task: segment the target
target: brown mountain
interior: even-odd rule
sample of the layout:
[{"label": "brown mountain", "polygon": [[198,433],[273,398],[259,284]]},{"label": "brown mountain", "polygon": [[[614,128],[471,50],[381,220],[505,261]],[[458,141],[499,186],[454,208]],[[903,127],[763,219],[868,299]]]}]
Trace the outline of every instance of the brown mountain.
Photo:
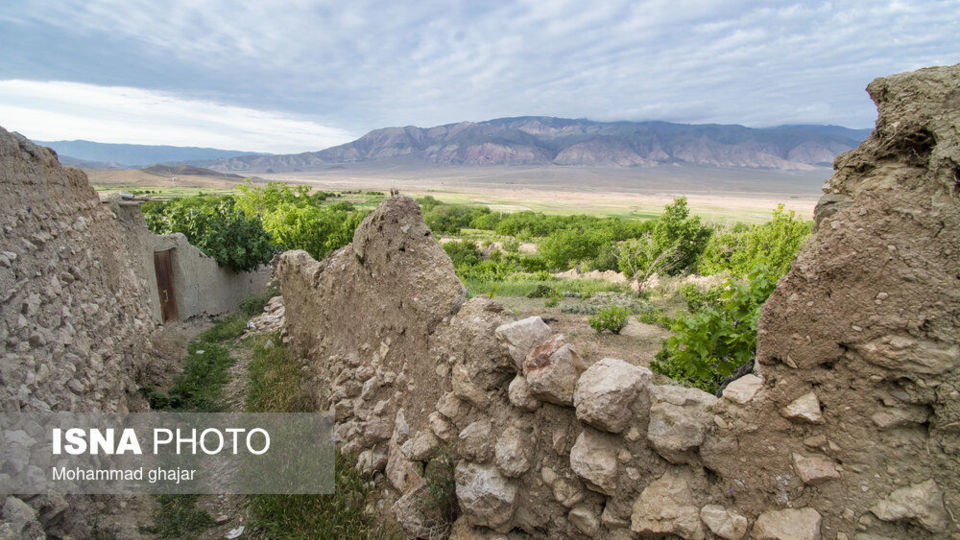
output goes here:
[{"label": "brown mountain", "polygon": [[869,134],[869,130],[855,130],[834,126],[785,126],[757,129],[736,125],[695,125],[660,122],[599,122],[548,117],[519,117],[497,119],[478,123],[464,122],[428,128],[396,127],[374,130],[353,142],[319,151],[288,155],[244,156],[194,163],[220,171],[292,172],[325,169],[338,164],[374,162],[456,166],[507,165],[555,165],[645,167],[668,165],[683,165],[785,169],[803,169],[830,165],[835,155],[855,147]]}]

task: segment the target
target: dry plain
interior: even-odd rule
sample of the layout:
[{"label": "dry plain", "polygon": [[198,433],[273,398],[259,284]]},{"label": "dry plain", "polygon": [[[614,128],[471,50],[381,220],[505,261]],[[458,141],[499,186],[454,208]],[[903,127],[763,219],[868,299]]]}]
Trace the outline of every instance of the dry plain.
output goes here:
[{"label": "dry plain", "polygon": [[[796,171],[678,167],[639,168],[565,167],[525,167],[517,166],[409,168],[357,164],[314,171],[277,174],[257,173],[258,181],[285,181],[330,191],[370,190],[385,191],[394,188],[412,196],[431,195],[445,202],[479,204],[503,211],[533,210],[551,214],[631,215],[641,217],[657,215],[662,207],[678,196],[687,195],[691,209],[711,221],[724,222],[738,221],[755,222],[767,220],[772,210],[780,203],[811,220],[814,206],[831,171],[825,168]],[[86,170],[92,184],[102,189],[159,189],[163,193],[189,188],[202,188],[207,192],[230,189],[237,184],[237,179],[205,176],[180,176],[176,180],[135,170]]]}]

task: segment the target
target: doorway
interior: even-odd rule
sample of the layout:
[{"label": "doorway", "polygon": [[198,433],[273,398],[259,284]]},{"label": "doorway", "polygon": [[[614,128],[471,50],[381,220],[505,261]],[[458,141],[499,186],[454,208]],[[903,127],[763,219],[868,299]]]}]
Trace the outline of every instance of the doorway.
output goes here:
[{"label": "doorway", "polygon": [[171,250],[155,252],[154,259],[158,290],[161,307],[162,319],[164,323],[170,320],[176,320],[178,315],[177,310],[173,276],[173,269],[171,261]]}]

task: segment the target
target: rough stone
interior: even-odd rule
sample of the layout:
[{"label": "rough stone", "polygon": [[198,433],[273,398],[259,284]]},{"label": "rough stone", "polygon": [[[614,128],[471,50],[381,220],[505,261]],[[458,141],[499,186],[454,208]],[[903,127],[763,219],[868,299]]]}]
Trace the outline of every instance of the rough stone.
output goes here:
[{"label": "rough stone", "polygon": [[523,375],[517,375],[511,382],[508,388],[508,397],[511,404],[522,411],[531,412],[535,411],[542,403],[532,395],[526,379]]},{"label": "rough stone", "polygon": [[821,515],[814,508],[803,508],[763,512],[757,519],[753,528],[753,537],[758,540],[821,540]]},{"label": "rough stone", "polygon": [[532,451],[532,444],[528,437],[518,428],[510,425],[498,439],[495,449],[495,461],[499,469],[505,476],[513,478],[521,476],[531,467],[530,459]]},{"label": "rough stone", "polygon": [[749,524],[747,518],[720,505],[706,505],[701,509],[700,514],[701,519],[705,523],[712,533],[727,540],[739,540],[745,536],[748,530]]},{"label": "rough stone", "polygon": [[870,511],[880,519],[885,521],[914,520],[931,533],[945,533],[948,526],[948,516],[943,503],[943,495],[935,481],[931,479],[924,482],[895,490],[887,497],[870,508]]},{"label": "rough stone", "polygon": [[740,405],[744,405],[752,400],[762,387],[764,381],[759,377],[753,374],[748,374],[730,383],[723,391],[723,398]]},{"label": "rough stone", "polygon": [[577,355],[569,344],[565,344],[563,335],[557,335],[533,349],[525,359],[523,372],[529,386],[531,394],[538,399],[559,405],[571,406],[573,402],[573,396],[578,376],[574,360]]},{"label": "rough stone", "polygon": [[652,373],[647,368],[635,366],[621,360],[610,358],[604,358],[590,366],[580,377],[577,382],[574,397],[577,418],[599,429],[615,433],[621,432],[629,424],[632,414],[631,407],[639,392],[643,391],[652,380]]},{"label": "rough stone", "polygon": [[672,463],[689,463],[695,459],[695,451],[703,443],[707,425],[711,420],[702,407],[694,406],[679,406],[669,402],[663,401],[654,404],[651,408],[647,435],[647,439],[660,455]]},{"label": "rough stone", "polygon": [[487,420],[479,420],[470,424],[461,431],[459,438],[458,450],[461,456],[469,460],[484,463],[488,461],[493,457],[494,447],[491,423]]},{"label": "rough stone", "polygon": [[706,537],[702,526],[699,509],[695,505],[692,493],[687,482],[680,476],[671,472],[667,472],[645,488],[634,504],[631,519],[631,530],[643,536],[664,535],[673,534],[689,540],[700,540]]},{"label": "rough stone", "polygon": [[823,456],[805,456],[793,452],[792,457],[794,468],[804,484],[813,485],[820,484],[830,480],[839,479],[840,475],[835,466],[832,460]]},{"label": "rough stone", "polygon": [[527,318],[502,325],[496,328],[495,335],[502,348],[509,354],[516,364],[518,371],[522,371],[524,361],[529,353],[538,345],[551,336],[552,332],[539,316],[533,316]]},{"label": "rough stone", "polygon": [[571,509],[567,516],[568,521],[576,527],[580,532],[589,537],[595,537],[599,532],[600,523],[595,513],[589,507],[581,505]]},{"label": "rough stone", "polygon": [[618,471],[617,449],[615,439],[587,427],[578,437],[570,453],[570,465],[574,472],[586,481],[587,487],[608,495],[612,495],[616,492]]},{"label": "rough stone", "polygon": [[515,483],[500,474],[494,466],[462,462],[455,467],[455,478],[456,494],[462,511],[471,525],[486,527],[501,532],[507,532],[516,507],[517,487]]},{"label": "rough stone", "polygon": [[824,423],[820,402],[817,396],[814,392],[809,392],[794,400],[782,409],[781,413],[787,418],[794,421],[818,424]]}]

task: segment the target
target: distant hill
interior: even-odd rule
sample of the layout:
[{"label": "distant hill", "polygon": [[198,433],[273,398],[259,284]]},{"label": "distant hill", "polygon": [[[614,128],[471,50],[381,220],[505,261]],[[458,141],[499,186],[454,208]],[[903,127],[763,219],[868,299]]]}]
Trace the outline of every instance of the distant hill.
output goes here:
[{"label": "distant hill", "polygon": [[239,156],[260,155],[247,152],[209,148],[165,146],[101,143],[83,140],[71,141],[34,141],[36,144],[53,148],[61,157],[61,164],[89,168],[138,168],[155,164],[165,164],[199,160],[214,160]]},{"label": "distant hill", "polygon": [[804,169],[830,165],[837,154],[854,148],[869,135],[870,129],[855,130],[837,126],[797,125],[758,129],[735,125],[696,125],[661,122],[604,122],[546,117],[519,117],[497,119],[478,123],[468,122],[425,128],[409,126],[374,130],[353,142],[319,151],[288,155],[246,156],[193,163],[221,171],[288,172],[327,169],[332,165],[371,162],[465,166],[488,165],[553,165],[647,167],[670,165],[688,165],[737,168]]},{"label": "distant hill", "polygon": [[158,165],[160,164],[141,169],[145,172],[156,175],[165,177],[178,176],[202,176],[241,179],[243,176],[221,172],[213,170],[184,164],[178,165]]}]

